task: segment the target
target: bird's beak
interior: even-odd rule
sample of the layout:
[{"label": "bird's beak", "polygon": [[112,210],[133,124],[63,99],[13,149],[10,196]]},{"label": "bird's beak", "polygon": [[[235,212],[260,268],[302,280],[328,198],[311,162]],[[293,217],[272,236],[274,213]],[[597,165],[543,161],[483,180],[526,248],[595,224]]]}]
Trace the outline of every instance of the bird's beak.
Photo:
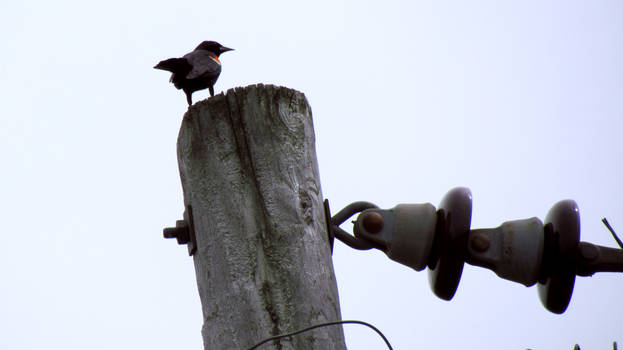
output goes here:
[{"label": "bird's beak", "polygon": [[233,51],[235,49],[225,47],[221,47],[220,49],[221,53],[229,51]]}]

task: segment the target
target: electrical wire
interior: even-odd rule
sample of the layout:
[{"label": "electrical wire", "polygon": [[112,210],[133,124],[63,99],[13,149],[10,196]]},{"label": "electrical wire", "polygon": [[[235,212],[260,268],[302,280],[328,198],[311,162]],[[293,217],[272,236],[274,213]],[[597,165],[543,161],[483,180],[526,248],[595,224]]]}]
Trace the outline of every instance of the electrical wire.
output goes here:
[{"label": "electrical wire", "polygon": [[343,324],[358,324],[366,326],[372,329],[383,339],[389,350],[393,350],[392,346],[388,340],[381,331],[372,325],[368,323],[362,321],[354,320],[345,320],[341,321],[336,321],[317,324],[297,331],[285,334],[278,335],[265,339],[248,349],[248,350],[252,350],[257,348],[271,341],[279,339],[296,335],[317,328],[334,325]]},{"label": "electrical wire", "polygon": [[619,246],[623,249],[623,243],[616,234],[614,230],[609,223],[606,218],[603,218],[602,221],[611,233],[613,237]]}]

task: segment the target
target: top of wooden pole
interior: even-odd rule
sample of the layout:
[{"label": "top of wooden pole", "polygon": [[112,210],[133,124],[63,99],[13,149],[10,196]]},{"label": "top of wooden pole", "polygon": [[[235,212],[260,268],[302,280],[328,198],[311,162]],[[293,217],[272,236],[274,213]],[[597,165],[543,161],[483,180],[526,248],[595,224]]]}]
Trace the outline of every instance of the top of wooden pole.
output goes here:
[{"label": "top of wooden pole", "polygon": [[[320,322],[340,320],[339,301],[326,230],[318,168],[314,144],[315,140],[310,106],[302,93],[286,88],[260,84],[231,90],[190,107],[183,120],[178,139],[178,160],[186,205],[192,208],[197,245],[194,261],[204,318],[203,333],[205,349],[245,349],[267,337],[304,328]],[[345,349],[341,326],[331,326],[298,336],[276,341],[265,348],[288,349]]]}]

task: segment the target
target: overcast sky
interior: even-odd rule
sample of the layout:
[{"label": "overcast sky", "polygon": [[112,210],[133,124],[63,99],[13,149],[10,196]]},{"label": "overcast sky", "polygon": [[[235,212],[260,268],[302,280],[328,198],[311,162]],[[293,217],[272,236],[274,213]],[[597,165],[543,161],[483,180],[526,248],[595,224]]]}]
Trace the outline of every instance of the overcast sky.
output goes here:
[{"label": "overcast sky", "polygon": [[[623,145],[623,1],[267,1],[3,1],[0,5],[0,156],[3,166],[0,184],[0,215],[3,227],[0,244],[0,349],[201,349],[202,318],[193,265],[184,248],[162,238],[162,229],[181,217],[183,202],[176,157],[176,138],[186,106],[184,94],[168,83],[168,73],[151,69],[159,60],[184,55],[204,40],[215,40],[236,50],[222,55],[223,71],[215,87],[217,92],[260,82],[285,86],[304,92],[313,109],[323,196],[329,198],[334,212],[353,201],[368,200],[386,209],[401,203],[438,203],[446,192],[455,186],[469,186],[474,196],[472,228],[495,227],[507,220],[536,216],[542,219],[557,200],[575,198],[580,208],[583,240],[609,246],[616,245],[600,221],[605,216],[623,234]],[[564,315],[551,314],[540,303],[536,289],[500,279],[491,271],[467,266],[453,301],[440,301],[430,290],[426,272],[417,272],[392,261],[379,252],[357,252],[337,242],[333,256],[343,319],[361,319],[379,327],[397,349],[572,349],[577,342],[585,349],[611,349],[612,340],[623,344],[623,274],[603,274],[577,279],[571,304]],[[367,328],[345,325],[348,349],[384,349],[383,341]],[[196,102],[208,96],[206,91],[193,94]]]}]

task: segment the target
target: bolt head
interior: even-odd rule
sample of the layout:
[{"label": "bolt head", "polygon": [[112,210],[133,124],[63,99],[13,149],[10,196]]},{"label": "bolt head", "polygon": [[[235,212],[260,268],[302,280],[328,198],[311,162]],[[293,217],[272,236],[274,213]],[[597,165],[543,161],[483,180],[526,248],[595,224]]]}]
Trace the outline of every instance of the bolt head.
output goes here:
[{"label": "bolt head", "polygon": [[364,215],[362,219],[363,228],[368,232],[374,234],[380,232],[382,229],[384,224],[384,220],[382,215],[376,212],[369,212],[362,214]]},{"label": "bolt head", "polygon": [[598,258],[599,254],[598,248],[594,246],[596,245],[590,244],[581,244],[579,245],[580,249],[580,253],[582,257],[583,258],[588,261],[592,261]]},{"label": "bolt head", "polygon": [[180,244],[187,244],[190,240],[189,228],[185,220],[178,220],[176,223],[176,227],[171,227],[163,229],[163,234],[164,238],[176,238],[179,245]]},{"label": "bolt head", "polygon": [[472,249],[477,252],[482,253],[488,250],[490,246],[490,240],[488,236],[484,234],[480,233],[475,235],[474,235],[470,242],[471,246]]}]

